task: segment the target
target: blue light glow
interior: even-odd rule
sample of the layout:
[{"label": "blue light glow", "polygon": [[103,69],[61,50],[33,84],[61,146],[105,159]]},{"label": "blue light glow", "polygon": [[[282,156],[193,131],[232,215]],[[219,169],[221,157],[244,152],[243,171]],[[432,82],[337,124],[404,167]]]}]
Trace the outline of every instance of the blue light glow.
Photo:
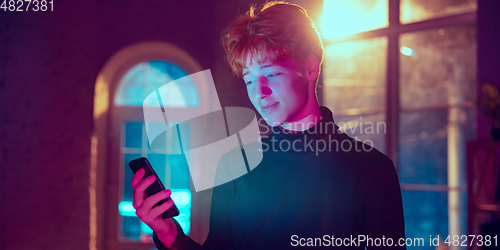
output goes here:
[{"label": "blue light glow", "polygon": [[176,189],[176,191],[174,192],[172,192],[171,197],[175,202],[176,206],[180,207],[183,206],[189,206],[190,208],[191,202],[191,195],[190,190],[186,189]]},{"label": "blue light glow", "polygon": [[136,216],[135,211],[136,211],[132,204],[132,202],[122,201],[119,205],[119,209],[120,215],[125,216]]},{"label": "blue light glow", "polygon": [[[174,217],[177,221],[183,230],[186,235],[189,234],[190,228],[190,220],[191,210],[190,212],[191,204],[191,193],[189,189],[171,189],[172,192],[171,197],[179,210],[180,215]],[[119,204],[119,212],[121,216],[131,216],[136,217],[135,210],[133,206],[131,201],[121,201]],[[141,232],[145,234],[151,234],[152,230],[145,224],[141,221]]]},{"label": "blue light glow", "polygon": [[411,57],[415,56],[415,50],[412,49],[407,47],[402,47],[401,46],[400,51],[403,55],[409,56],[413,56]]},{"label": "blue light glow", "polygon": [[[144,99],[148,95],[162,86],[166,89],[166,93],[164,105],[172,107],[195,107],[199,106],[199,97],[197,87],[187,78],[182,81],[175,81],[188,75],[185,71],[178,66],[164,61],[150,61],[148,62],[142,62],[129,69],[127,73],[121,78],[114,100],[116,106],[143,106]],[[159,103],[147,103],[151,105]]]}]

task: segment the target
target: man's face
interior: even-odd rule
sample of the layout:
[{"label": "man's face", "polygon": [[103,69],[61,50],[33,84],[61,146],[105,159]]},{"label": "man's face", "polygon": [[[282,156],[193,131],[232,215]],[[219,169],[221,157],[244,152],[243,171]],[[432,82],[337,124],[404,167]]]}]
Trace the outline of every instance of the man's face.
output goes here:
[{"label": "man's face", "polygon": [[267,60],[261,64],[257,63],[250,55],[247,59],[245,67],[243,70],[243,79],[245,82],[250,100],[256,109],[270,126],[278,126],[284,123],[290,123],[302,119],[310,113],[307,109],[310,105],[306,105],[308,102],[308,83],[305,74],[306,70],[297,60],[289,58],[285,62],[275,63]]}]

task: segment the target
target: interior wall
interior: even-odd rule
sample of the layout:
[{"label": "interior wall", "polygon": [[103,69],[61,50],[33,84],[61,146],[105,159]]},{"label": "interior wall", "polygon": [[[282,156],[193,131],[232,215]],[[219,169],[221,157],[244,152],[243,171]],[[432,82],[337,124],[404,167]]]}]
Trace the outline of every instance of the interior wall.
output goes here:
[{"label": "interior wall", "polygon": [[211,69],[220,98],[223,106],[248,106],[246,92],[241,92],[243,83],[232,75],[225,61],[219,38],[220,31],[239,14],[248,9],[249,1],[176,1],[95,0],[91,1],[54,1],[54,10],[43,12],[2,12],[0,16],[0,192],[1,196],[0,217],[0,249],[10,250],[37,249],[89,249],[89,175],[91,136],[93,131],[93,110],[94,86],[97,74],[112,55],[124,47],[143,41],[160,41],[174,44],[187,52],[197,60],[203,69]]}]

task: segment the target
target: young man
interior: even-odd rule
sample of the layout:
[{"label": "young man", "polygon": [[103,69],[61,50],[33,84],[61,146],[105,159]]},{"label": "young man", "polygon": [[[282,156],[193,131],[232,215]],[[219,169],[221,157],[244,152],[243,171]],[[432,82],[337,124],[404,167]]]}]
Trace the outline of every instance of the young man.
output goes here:
[{"label": "young man", "polygon": [[339,132],[329,108],[319,106],[316,94],[316,87],[323,58],[323,46],[315,25],[302,7],[292,4],[269,2],[259,10],[253,8],[234,22],[224,33],[222,39],[229,63],[234,73],[243,78],[250,99],[255,108],[272,128],[272,132],[268,138],[262,139],[264,154],[263,160],[254,170],[239,178],[214,188],[211,208],[209,236],[202,246],[198,244],[185,235],[176,221],[172,219],[163,219],[158,216],[173,205],[170,201],[153,209],[154,204],[170,195],[169,189],[145,199],[144,191],[155,179],[147,178],[141,181],[144,174],[142,170],[133,177],[134,203],[138,217],[154,230],[154,239],[158,249],[245,249],[286,249],[301,246],[331,247],[361,249],[374,247],[407,249],[402,245],[404,238],[404,220],[401,194],[397,175],[392,161],[380,152]]}]

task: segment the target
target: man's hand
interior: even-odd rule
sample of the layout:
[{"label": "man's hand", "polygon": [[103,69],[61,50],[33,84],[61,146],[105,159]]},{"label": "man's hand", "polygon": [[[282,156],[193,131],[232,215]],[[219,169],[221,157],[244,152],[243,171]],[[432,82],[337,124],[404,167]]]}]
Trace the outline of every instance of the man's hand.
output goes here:
[{"label": "man's hand", "polygon": [[172,199],[158,206],[153,208],[155,204],[171,195],[171,189],[164,190],[146,198],[145,190],[156,180],[156,176],[150,176],[142,180],[145,173],[144,169],[140,169],[134,176],[131,182],[134,193],[133,207],[136,209],[136,215],[155,232],[165,246],[170,247],[177,237],[177,227],[171,218],[163,219],[160,215],[172,207],[174,203]]}]

